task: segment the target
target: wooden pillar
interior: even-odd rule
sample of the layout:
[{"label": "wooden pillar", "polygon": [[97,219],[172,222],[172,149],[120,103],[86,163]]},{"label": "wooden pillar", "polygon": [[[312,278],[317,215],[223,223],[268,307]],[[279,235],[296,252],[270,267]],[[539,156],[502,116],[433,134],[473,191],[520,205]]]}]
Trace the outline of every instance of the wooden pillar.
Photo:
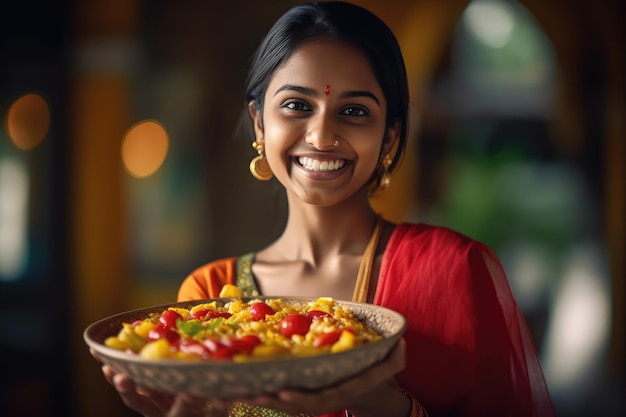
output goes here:
[{"label": "wooden pillar", "polygon": [[70,180],[71,242],[70,260],[73,280],[74,342],[73,364],[75,385],[72,397],[76,415],[93,416],[116,416],[133,415],[123,405],[116,392],[105,380],[96,361],[90,356],[82,338],[82,332],[88,324],[124,309],[129,278],[128,269],[128,245],[123,180],[124,172],[120,155],[120,147],[123,134],[132,121],[130,65],[133,61],[135,39],[140,1],[116,0],[105,2],[94,1],[74,2],[74,61],[70,89],[69,150],[71,154]]}]

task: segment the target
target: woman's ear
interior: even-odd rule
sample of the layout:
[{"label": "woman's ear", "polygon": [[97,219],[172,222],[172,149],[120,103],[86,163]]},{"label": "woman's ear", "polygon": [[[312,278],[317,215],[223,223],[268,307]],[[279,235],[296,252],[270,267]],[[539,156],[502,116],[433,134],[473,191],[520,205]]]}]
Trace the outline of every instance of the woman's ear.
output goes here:
[{"label": "woman's ear", "polygon": [[262,111],[258,107],[256,101],[250,101],[248,104],[248,111],[252,120],[256,139],[256,141],[263,141],[264,137],[264,132],[262,115]]},{"label": "woman's ear", "polygon": [[386,134],[382,144],[382,148],[383,154],[391,154],[391,153],[398,142],[401,128],[401,122],[397,120],[392,127],[387,128]]}]

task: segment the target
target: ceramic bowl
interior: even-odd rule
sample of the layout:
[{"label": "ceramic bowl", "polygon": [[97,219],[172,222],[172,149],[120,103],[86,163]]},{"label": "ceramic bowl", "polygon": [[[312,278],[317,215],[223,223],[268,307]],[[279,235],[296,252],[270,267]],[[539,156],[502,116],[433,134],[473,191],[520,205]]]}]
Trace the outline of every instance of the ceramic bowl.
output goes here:
[{"label": "ceramic bowl", "polygon": [[[160,313],[169,307],[189,308],[199,303],[215,301],[222,306],[233,299],[223,298],[166,304],[125,312],[97,321],[86,328],[83,337],[88,346],[94,350],[101,361],[111,367],[115,372],[129,375],[137,384],[163,392],[172,393],[186,393],[205,398],[219,397],[228,398],[276,392],[284,388],[315,390],[333,385],[363,371],[386,356],[405,331],[406,322],[402,314],[376,305],[335,300],[336,304],[346,306],[355,316],[383,336],[382,340],[339,353],[328,353],[314,356],[280,358],[239,363],[228,361],[188,361],[172,359],[149,360],[139,356],[107,347],[103,342],[107,337],[117,335],[124,322],[129,323],[147,318],[151,312]],[[279,298],[288,304],[303,305],[317,298],[287,297],[268,297],[240,297],[245,302],[255,299],[264,300]]]}]

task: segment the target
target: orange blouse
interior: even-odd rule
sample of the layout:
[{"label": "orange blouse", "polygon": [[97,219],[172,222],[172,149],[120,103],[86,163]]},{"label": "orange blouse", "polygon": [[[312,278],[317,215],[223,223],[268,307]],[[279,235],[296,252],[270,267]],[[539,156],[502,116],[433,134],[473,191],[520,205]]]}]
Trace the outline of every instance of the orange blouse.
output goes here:
[{"label": "orange blouse", "polygon": [[236,285],[236,267],[237,257],[232,257],[212,262],[197,269],[190,274],[179,288],[178,297],[178,301],[186,301],[210,298],[217,298],[222,288],[225,284]]}]

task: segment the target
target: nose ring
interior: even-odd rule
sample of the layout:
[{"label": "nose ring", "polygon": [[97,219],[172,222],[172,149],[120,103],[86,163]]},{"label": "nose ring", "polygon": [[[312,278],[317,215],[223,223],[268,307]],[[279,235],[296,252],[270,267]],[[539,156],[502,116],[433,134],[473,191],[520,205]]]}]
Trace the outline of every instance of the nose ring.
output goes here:
[{"label": "nose ring", "polygon": [[335,147],[338,147],[339,146],[339,142],[340,141],[336,140],[333,142],[333,146]]}]

